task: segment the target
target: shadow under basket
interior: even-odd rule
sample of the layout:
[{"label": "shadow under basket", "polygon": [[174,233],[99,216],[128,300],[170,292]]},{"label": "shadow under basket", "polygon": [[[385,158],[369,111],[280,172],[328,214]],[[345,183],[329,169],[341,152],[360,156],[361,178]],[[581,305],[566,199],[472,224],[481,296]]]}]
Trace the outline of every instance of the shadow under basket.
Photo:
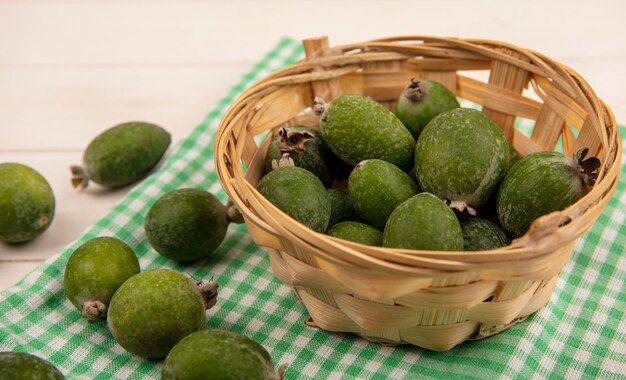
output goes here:
[{"label": "shadow under basket", "polygon": [[[330,48],[326,37],[304,40],[306,59],[278,71],[253,84],[238,98],[223,117],[215,141],[215,161],[220,181],[231,200],[241,210],[253,240],[267,250],[275,276],[290,286],[309,311],[308,324],[329,331],[355,333],[369,340],[391,344],[407,343],[437,351],[445,351],[466,340],[481,339],[505,330],[544,306],[550,297],[559,273],[570,257],[576,239],[589,229],[602,212],[616,186],[620,168],[621,148],[615,120],[610,110],[575,71],[537,52],[496,41],[403,35]],[[601,162],[597,182],[584,197],[568,208],[537,219],[526,234],[505,247],[489,251],[461,252],[405,250],[366,246],[334,238],[315,232],[286,215],[254,189],[263,173],[264,156],[272,136],[279,128],[296,124],[318,127],[320,119],[311,111],[316,95],[328,101],[342,94],[364,94],[391,108],[408,81],[413,77],[439,81],[453,91],[458,97],[482,106],[482,110],[500,126],[509,140],[522,156],[534,152],[560,149],[569,156],[586,146]],[[535,121],[530,137],[514,128],[517,117]],[[488,79],[484,81],[474,79],[481,73]]]}]

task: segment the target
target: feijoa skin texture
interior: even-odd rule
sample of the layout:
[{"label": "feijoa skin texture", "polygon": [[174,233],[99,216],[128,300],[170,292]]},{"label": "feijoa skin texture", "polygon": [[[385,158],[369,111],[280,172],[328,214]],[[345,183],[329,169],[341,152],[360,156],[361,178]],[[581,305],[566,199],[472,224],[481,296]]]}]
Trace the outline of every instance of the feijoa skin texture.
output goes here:
[{"label": "feijoa skin texture", "polygon": [[282,156],[283,152],[288,152],[294,162],[294,166],[301,167],[310,171],[318,177],[325,187],[329,187],[331,185],[333,178],[329,169],[327,161],[331,159],[332,153],[326,145],[321,136],[319,130],[304,126],[298,125],[285,128],[276,136],[270,144],[265,159],[265,173],[272,171],[272,160],[279,160]]},{"label": "feijoa skin texture", "polygon": [[189,188],[173,190],[159,198],[151,207],[145,219],[145,229],[147,238],[152,247],[161,255],[176,261],[190,261],[207,257],[219,247],[225,237],[229,223],[226,207],[212,194],[204,190]]},{"label": "feijoa skin texture", "polygon": [[358,218],[354,209],[353,203],[347,191],[343,191],[333,188],[329,188],[327,191],[331,204],[331,214],[328,227],[330,227],[340,222],[350,220],[355,220]]},{"label": "feijoa skin texture", "polygon": [[385,161],[377,159],[369,159],[358,164],[350,175],[348,182],[348,191],[357,214],[368,224],[378,229],[383,230],[389,216],[398,205],[418,193],[418,187],[409,175],[394,165]]},{"label": "feijoa skin texture", "polygon": [[50,225],[53,219],[55,211],[55,197],[49,184],[40,173],[28,166],[17,163],[0,163],[0,241],[8,243],[20,243],[29,241],[41,235]]},{"label": "feijoa skin texture", "polygon": [[147,358],[161,358],[166,356],[172,347],[184,337],[204,327],[206,321],[205,304],[201,295],[192,281],[182,274],[168,269],[154,269],[142,272],[130,278],[117,290],[111,301],[107,319],[109,329],[116,340],[123,348],[132,353]]},{"label": "feijoa skin texture", "polygon": [[161,127],[154,124],[143,122],[129,122],[114,126],[106,130],[92,140],[87,147],[83,155],[83,168],[73,166],[72,170],[75,175],[72,182],[77,186],[86,187],[88,180],[93,181],[105,187],[112,188],[122,187],[136,181],[144,176],[157,165],[171,142],[171,135]]},{"label": "feijoa skin texture", "polygon": [[562,210],[579,200],[585,194],[585,184],[578,174],[575,162],[571,159],[558,152],[536,152],[528,155],[521,159],[509,170],[498,191],[496,207],[499,223],[514,239],[526,233],[533,221],[539,217],[554,211]]},{"label": "feijoa skin texture", "polygon": [[461,203],[474,209],[485,203],[498,186],[506,172],[509,160],[509,144],[497,124],[480,111],[466,108],[457,108],[438,115],[422,131],[415,148],[415,163],[416,173],[420,187],[425,191],[447,200]]},{"label": "feijoa skin texture", "polygon": [[463,234],[463,251],[475,251],[496,249],[510,244],[511,240],[503,229],[498,225],[488,220],[476,217],[462,219],[460,222]]},{"label": "feijoa skin texture", "polygon": [[324,140],[333,152],[344,161],[353,166],[366,159],[381,159],[389,162],[405,170],[410,170],[413,160],[415,141],[411,134],[397,117],[381,104],[368,97],[356,95],[342,95],[332,100],[326,107],[321,116],[320,123],[321,134]]},{"label": "feijoa skin texture", "polygon": [[420,193],[407,200],[398,206],[390,216],[383,232],[383,247],[422,250],[463,251],[463,234],[459,223],[452,209],[436,196],[428,193]]},{"label": "feijoa skin texture", "polygon": [[425,80],[416,80],[412,79],[407,87],[399,97],[394,111],[395,115],[400,119],[416,140],[425,126],[436,116],[446,111],[461,107],[453,93],[444,86],[435,81]]},{"label": "feijoa skin texture", "polygon": [[382,232],[381,232],[373,227],[366,224],[354,221],[345,221],[337,224],[330,228],[327,234],[334,237],[355,242],[366,245],[375,246],[382,246]]},{"label": "feijoa skin texture", "polygon": [[331,216],[331,203],[326,189],[317,177],[307,170],[294,166],[290,167],[280,167],[263,176],[259,182],[257,190],[273,204],[288,215],[317,232],[325,232]]},{"label": "feijoa skin texture", "polygon": [[74,306],[91,322],[106,315],[107,308],[113,295],[126,280],[140,272],[139,262],[132,248],[117,238],[111,237],[97,237],[84,243],[73,252],[66,266],[64,274],[64,288],[67,297]]},{"label": "feijoa skin texture", "polygon": [[275,372],[273,362],[271,357],[264,347],[246,336],[233,332],[223,330],[214,329],[195,332],[180,341],[170,352],[165,360],[162,372],[162,380],[202,380],[209,379],[232,380],[246,379],[255,380],[276,380],[281,377]]},{"label": "feijoa skin texture", "polygon": [[17,352],[0,352],[0,379],[5,380],[61,380],[65,379],[64,375],[55,367],[47,361],[32,354]]}]

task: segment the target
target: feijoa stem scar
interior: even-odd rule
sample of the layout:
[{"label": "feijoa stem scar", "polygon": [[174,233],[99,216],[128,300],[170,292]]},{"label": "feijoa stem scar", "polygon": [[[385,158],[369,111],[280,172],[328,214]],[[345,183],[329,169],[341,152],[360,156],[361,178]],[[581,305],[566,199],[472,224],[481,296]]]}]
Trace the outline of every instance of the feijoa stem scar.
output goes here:
[{"label": "feijoa stem scar", "polygon": [[218,290],[219,286],[217,282],[215,282],[212,277],[209,281],[199,281],[195,284],[202,297],[203,301],[205,305],[205,309],[207,310],[211,308],[216,304],[218,296]]},{"label": "feijoa stem scar", "polygon": [[86,318],[90,323],[94,322],[106,314],[107,305],[102,302],[98,300],[89,300],[81,304],[82,312],[82,316]]},{"label": "feijoa stem scar", "polygon": [[411,78],[411,79],[405,90],[403,94],[405,97],[413,102],[419,102],[422,97],[423,91],[422,84],[421,86],[421,81],[414,79],[416,78]]},{"label": "feijoa stem scar", "polygon": [[314,104],[313,109],[314,113],[318,116],[322,115],[327,106],[327,105],[323,98],[316,96],[314,99]]},{"label": "feijoa stem scar", "polygon": [[75,189],[79,188],[83,189],[87,187],[89,182],[89,176],[86,170],[81,166],[75,165],[71,165],[70,170],[72,175],[71,180],[72,185]]},{"label": "feijoa stem scar", "polygon": [[232,200],[229,199],[226,205],[227,209],[227,214],[228,220],[230,223],[239,224],[243,224],[244,220],[243,216],[241,212],[232,201]]},{"label": "feijoa stem scar", "polygon": [[307,131],[304,131],[282,128],[279,131],[279,136],[280,138],[277,143],[280,151],[284,153],[288,152],[305,153],[305,148],[304,146],[308,140],[309,141],[315,138],[313,134]]}]

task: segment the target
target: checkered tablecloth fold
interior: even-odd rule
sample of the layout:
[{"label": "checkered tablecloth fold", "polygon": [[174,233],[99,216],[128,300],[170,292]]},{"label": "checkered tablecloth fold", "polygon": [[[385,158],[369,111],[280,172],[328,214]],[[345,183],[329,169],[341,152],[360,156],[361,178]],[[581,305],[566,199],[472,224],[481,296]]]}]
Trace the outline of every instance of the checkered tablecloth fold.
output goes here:
[{"label": "checkered tablecloth fold", "polygon": [[[225,241],[209,259],[189,265],[178,264],[157,254],[148,244],[143,229],[144,217],[152,204],[162,195],[177,188],[190,187],[206,189],[227,201],[215,173],[213,162],[213,138],[222,113],[244,89],[258,79],[300,58],[303,52],[300,42],[284,38],[226,95],[197,127],[168,154],[166,161],[160,169],[131,190],[128,195],[58,255],[48,260],[16,285],[0,294],[0,351],[10,350],[29,352],[48,359],[70,378],[101,379],[159,379],[162,362],[143,359],[130,354],[117,345],[103,322],[88,324],[66,299],[62,285],[64,267],[73,250],[95,236],[116,236],[129,244],[138,255],[142,269],[166,267],[185,272],[196,278],[214,277],[221,289],[219,303],[209,313],[207,327],[226,329],[244,334],[266,347],[277,364],[288,363],[286,379],[415,378],[591,378],[626,378],[626,252],[626,179],[622,176],[612,199],[594,226],[576,243],[572,258],[563,269],[547,306],[523,322],[502,333],[481,341],[465,343],[443,354],[410,346],[388,347],[368,342],[353,335],[331,333],[307,327],[303,322],[308,313],[287,287],[273,277],[266,253],[253,243],[244,225],[230,225]],[[520,130],[532,128],[520,120]]]}]

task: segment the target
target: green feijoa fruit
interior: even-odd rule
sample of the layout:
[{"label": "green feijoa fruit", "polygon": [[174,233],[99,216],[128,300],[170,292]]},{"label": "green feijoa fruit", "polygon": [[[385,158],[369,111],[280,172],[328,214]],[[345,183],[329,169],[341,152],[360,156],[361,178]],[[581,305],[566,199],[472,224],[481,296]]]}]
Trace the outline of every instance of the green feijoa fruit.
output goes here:
[{"label": "green feijoa fruit", "polygon": [[301,168],[293,167],[279,167],[262,177],[258,185],[258,191],[273,204],[288,215],[317,232],[323,233],[328,225],[331,213],[331,203],[327,191],[319,179],[309,171]]},{"label": "green feijoa fruit", "polygon": [[355,168],[348,179],[348,191],[357,214],[368,224],[380,230],[384,228],[389,216],[397,206],[417,193],[418,187],[409,175],[394,165],[385,161],[377,159],[371,159],[360,162]]},{"label": "green feijoa fruit", "polygon": [[463,235],[463,251],[469,251],[490,250],[505,246],[510,244],[511,240],[503,229],[498,225],[488,220],[476,217],[465,218],[460,221],[460,223]]},{"label": "green feijoa fruit", "polygon": [[0,241],[11,243],[19,243],[31,240],[42,234],[50,225],[53,219],[55,210],[55,197],[49,184],[40,173],[28,166],[17,163],[0,163]]},{"label": "green feijoa fruit", "polygon": [[240,379],[277,380],[281,379],[283,367],[277,374],[272,359],[263,346],[246,336],[233,332],[215,329],[196,332],[182,339],[170,352],[165,360],[162,372],[162,380],[202,380],[209,379],[232,380]]},{"label": "green feijoa fruit", "polygon": [[318,177],[325,187],[329,187],[332,182],[332,177],[327,163],[332,153],[326,145],[321,136],[319,131],[308,127],[298,125],[280,129],[277,136],[273,139],[269,146],[265,159],[265,173],[269,172],[273,169],[272,162],[280,160],[284,153],[288,153],[294,162],[294,166],[300,167],[310,171]]},{"label": "green feijoa fruit", "polygon": [[169,133],[159,126],[144,122],[128,122],[109,128],[93,139],[89,144],[83,154],[83,166],[72,166],[71,170],[73,175],[72,180],[74,187],[86,187],[91,180],[105,187],[114,188],[124,186],[134,182],[144,176],[157,165],[171,142],[171,137]]},{"label": "green feijoa fruit", "polygon": [[345,221],[337,224],[330,228],[327,234],[334,237],[359,243],[366,245],[377,246],[382,246],[382,233],[375,228],[366,224],[354,221]]},{"label": "green feijoa fruit", "polygon": [[528,155],[520,160],[509,170],[498,191],[496,208],[499,222],[506,231],[514,238],[523,235],[529,228],[532,222],[539,217],[554,211],[562,210],[579,200],[586,193],[585,185],[592,185],[595,179],[600,162],[594,157],[584,160],[586,152],[573,158],[569,158],[558,152],[537,152]]},{"label": "green feijoa fruit", "polygon": [[459,223],[452,209],[444,202],[432,194],[426,193],[420,193],[410,198],[398,206],[390,216],[383,232],[383,247],[423,250],[463,251],[463,234]]},{"label": "green feijoa fruit", "polygon": [[407,86],[397,101],[394,113],[411,133],[416,140],[425,126],[436,116],[446,111],[461,107],[455,96],[450,90],[436,81],[426,80],[417,80],[412,78]]},{"label": "green feijoa fruit", "polygon": [[147,358],[161,358],[166,356],[172,347],[184,337],[205,327],[206,319],[205,310],[213,306],[217,298],[217,284],[212,281],[195,283],[182,274],[168,269],[154,269],[142,272],[128,279],[114,294],[110,303],[107,319],[109,329],[119,345],[131,353]]},{"label": "green feijoa fruit", "polygon": [[438,115],[423,130],[415,148],[415,163],[416,173],[420,187],[425,191],[451,202],[451,207],[464,211],[467,207],[471,214],[486,201],[497,188],[505,174],[509,160],[509,144],[497,124],[480,111],[466,108],[457,108]]},{"label": "green feijoa fruit", "polygon": [[113,295],[122,284],[131,277],[140,272],[139,262],[133,250],[123,242],[113,237],[97,237],[84,243],[73,252],[66,266],[64,274],[64,285],[66,296],[75,307],[80,310],[83,316],[92,322],[105,315],[111,299]]},{"label": "green feijoa fruit", "polygon": [[65,379],[64,375],[54,366],[46,360],[31,354],[18,352],[0,352],[0,379],[5,380],[61,380]]},{"label": "green feijoa fruit", "polygon": [[349,164],[354,165],[366,159],[380,159],[390,162],[404,170],[411,169],[414,152],[415,141],[411,134],[397,117],[381,104],[368,97],[356,95],[342,95],[332,100],[323,110],[320,121],[320,128],[323,139],[336,155]]},{"label": "green feijoa fruit", "polygon": [[328,228],[340,222],[350,220],[355,220],[357,217],[351,198],[347,192],[332,188],[328,188],[327,191],[331,205],[331,213],[328,226]]},{"label": "green feijoa fruit", "polygon": [[204,190],[189,188],[185,188],[172,191],[164,195],[155,202],[148,211],[145,221],[145,230],[147,239],[153,248],[160,254],[171,259],[179,261],[186,261],[195,260],[207,257],[219,247],[225,237],[229,223],[227,208],[212,194]]}]

